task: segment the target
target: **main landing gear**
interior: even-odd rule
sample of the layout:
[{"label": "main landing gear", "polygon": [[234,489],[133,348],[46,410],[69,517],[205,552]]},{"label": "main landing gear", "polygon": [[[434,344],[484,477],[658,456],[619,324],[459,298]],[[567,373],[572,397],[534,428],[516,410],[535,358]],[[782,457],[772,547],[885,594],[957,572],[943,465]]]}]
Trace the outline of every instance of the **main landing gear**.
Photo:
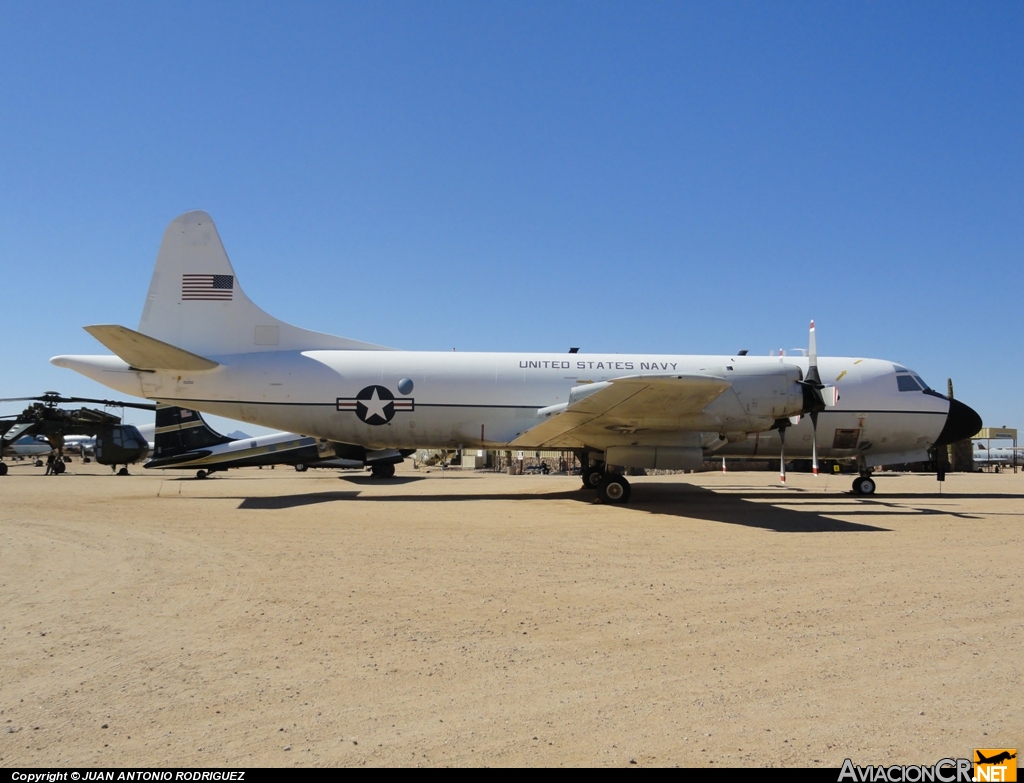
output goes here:
[{"label": "main landing gear", "polygon": [[631,486],[624,476],[614,473],[606,472],[606,467],[604,463],[598,463],[585,468],[582,473],[583,489],[596,490],[602,501],[611,504],[620,504],[628,502],[631,494]]},{"label": "main landing gear", "polygon": [[598,465],[588,467],[583,470],[582,475],[583,489],[599,489],[604,480],[605,475],[603,463]]},{"label": "main landing gear", "polygon": [[616,474],[606,474],[603,481],[598,489],[599,495],[604,502],[611,504],[627,503],[631,494],[631,486],[624,476]]},{"label": "main landing gear", "polygon": [[374,478],[379,478],[386,479],[394,477],[395,473],[395,466],[392,462],[385,464],[373,464],[371,468],[371,476]]}]

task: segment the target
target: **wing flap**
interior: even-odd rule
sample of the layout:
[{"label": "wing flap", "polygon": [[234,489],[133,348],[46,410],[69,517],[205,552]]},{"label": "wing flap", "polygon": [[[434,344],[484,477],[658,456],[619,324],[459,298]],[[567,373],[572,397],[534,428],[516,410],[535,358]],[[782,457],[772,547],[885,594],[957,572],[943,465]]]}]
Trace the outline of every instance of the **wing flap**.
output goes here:
[{"label": "wing flap", "polygon": [[628,376],[612,380],[604,387],[570,404],[560,412],[544,413],[545,419],[512,441],[513,446],[545,447],[554,445],[568,436],[582,435],[581,431],[595,427],[635,426],[640,421],[654,419],[672,419],[684,416],[698,414],[730,387],[729,381],[715,376],[699,374],[665,376]]},{"label": "wing flap", "polygon": [[175,370],[194,371],[211,370],[220,365],[216,362],[123,326],[115,325],[92,325],[83,328],[120,358],[136,369],[147,370]]}]

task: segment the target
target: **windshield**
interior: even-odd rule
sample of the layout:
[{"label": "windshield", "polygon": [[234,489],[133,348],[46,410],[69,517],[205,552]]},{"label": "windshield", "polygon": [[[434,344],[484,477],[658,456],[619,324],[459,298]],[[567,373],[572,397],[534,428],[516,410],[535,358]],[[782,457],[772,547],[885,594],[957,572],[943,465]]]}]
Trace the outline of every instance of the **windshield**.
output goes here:
[{"label": "windshield", "polygon": [[931,389],[918,374],[899,365],[893,365],[896,372],[897,387],[900,392],[922,391]]}]

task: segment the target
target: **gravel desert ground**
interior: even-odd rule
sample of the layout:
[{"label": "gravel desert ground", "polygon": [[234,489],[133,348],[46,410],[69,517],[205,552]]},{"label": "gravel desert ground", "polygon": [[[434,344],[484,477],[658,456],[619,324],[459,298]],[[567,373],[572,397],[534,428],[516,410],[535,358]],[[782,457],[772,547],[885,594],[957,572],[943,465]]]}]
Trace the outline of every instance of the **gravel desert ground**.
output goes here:
[{"label": "gravel desert ground", "polygon": [[784,489],[772,473],[716,473],[637,478],[630,506],[597,505],[574,477],[400,470],[395,479],[378,482],[361,473],[246,469],[200,481],[183,472],[111,477],[108,469],[76,462],[59,478],[17,463],[0,483],[0,763],[4,766],[261,766],[752,765],[931,764],[943,757],[967,757],[975,747],[1021,746],[1024,474],[926,476],[884,475],[873,498],[850,495],[850,477],[791,474]]}]

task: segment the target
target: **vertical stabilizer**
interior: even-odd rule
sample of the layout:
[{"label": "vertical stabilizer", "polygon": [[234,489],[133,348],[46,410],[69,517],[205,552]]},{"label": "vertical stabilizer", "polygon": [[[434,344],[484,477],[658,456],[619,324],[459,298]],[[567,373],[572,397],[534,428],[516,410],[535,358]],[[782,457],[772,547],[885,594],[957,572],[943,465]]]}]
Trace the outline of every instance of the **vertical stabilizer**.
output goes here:
[{"label": "vertical stabilizer", "polygon": [[156,418],[154,440],[154,458],[160,459],[232,442],[232,439],[218,433],[209,427],[199,412],[175,406],[158,404],[156,410]]},{"label": "vertical stabilizer", "polygon": [[161,244],[139,327],[139,332],[202,356],[292,350],[383,350],[380,346],[298,328],[274,318],[255,305],[245,294],[231,265],[212,219],[206,212],[193,211],[176,218],[167,228]]}]

